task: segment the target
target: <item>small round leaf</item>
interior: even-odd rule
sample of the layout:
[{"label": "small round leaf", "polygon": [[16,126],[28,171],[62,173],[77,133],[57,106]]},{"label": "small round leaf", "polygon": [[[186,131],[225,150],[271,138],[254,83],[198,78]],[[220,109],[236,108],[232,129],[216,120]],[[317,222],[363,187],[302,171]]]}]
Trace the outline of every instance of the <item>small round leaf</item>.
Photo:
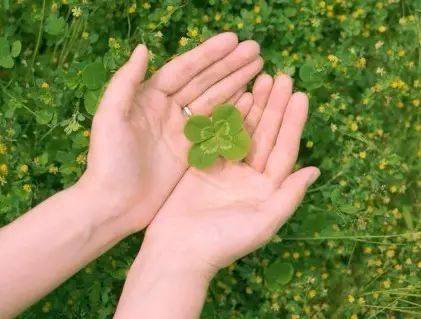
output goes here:
[{"label": "small round leaf", "polygon": [[216,143],[212,137],[210,140],[197,144],[192,145],[189,151],[188,158],[188,163],[192,166],[201,169],[211,166],[214,163],[218,156],[217,147]]},{"label": "small round leaf", "polygon": [[233,135],[239,132],[242,128],[242,116],[239,110],[230,104],[224,104],[215,108],[212,114],[212,120],[214,124],[215,130],[216,132],[220,127],[222,125],[226,125],[221,123],[227,123],[229,127],[229,131],[228,134]]},{"label": "small round leaf", "polygon": [[211,121],[208,117],[201,115],[196,115],[191,117],[190,117],[186,124],[184,128],[184,134],[191,142],[196,143],[201,142],[213,136],[213,130]]},{"label": "small round leaf", "polygon": [[244,129],[232,137],[231,141],[222,137],[219,138],[220,142],[219,143],[219,150],[221,155],[225,158],[231,160],[241,160],[246,157],[246,156],[249,151],[251,144],[251,139],[248,133]]},{"label": "small round leaf", "polygon": [[294,271],[293,267],[290,263],[286,263],[281,261],[277,261],[272,264],[268,266],[264,273],[266,284],[270,289],[275,289],[281,286],[286,284],[292,279]]},{"label": "small round leaf", "polygon": [[103,66],[102,63],[97,62],[93,62],[95,63],[88,64],[83,71],[82,76],[82,82],[89,88],[87,89],[94,90],[99,89],[104,83],[106,79],[106,71]]},{"label": "small round leaf", "polygon": [[90,90],[85,93],[84,98],[84,105],[86,110],[89,114],[94,115],[97,109],[98,104],[101,93],[102,90],[100,89],[92,91]]},{"label": "small round leaf", "polygon": [[17,40],[13,42],[11,48],[11,55],[12,57],[16,57],[20,54],[22,46],[21,42],[18,40]]}]

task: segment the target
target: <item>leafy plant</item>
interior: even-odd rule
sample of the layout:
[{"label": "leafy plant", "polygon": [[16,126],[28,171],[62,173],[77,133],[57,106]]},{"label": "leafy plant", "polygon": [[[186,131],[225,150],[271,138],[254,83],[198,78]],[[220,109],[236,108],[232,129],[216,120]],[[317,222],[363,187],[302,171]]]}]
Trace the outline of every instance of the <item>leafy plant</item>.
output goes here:
[{"label": "leafy plant", "polygon": [[228,160],[241,160],[246,156],[249,150],[251,142],[250,136],[243,127],[243,122],[241,114],[233,105],[225,104],[216,107],[213,112],[211,118],[201,115],[195,115],[189,118],[185,126],[184,131],[185,135],[190,141],[194,143],[189,150],[188,161],[190,165],[199,168],[205,168],[213,164],[218,157],[221,156]]},{"label": "leafy plant", "polygon": [[14,65],[14,58],[15,58],[20,55],[22,45],[20,41],[18,40],[14,41],[11,45],[9,42],[6,37],[1,37],[0,40],[0,67],[8,68],[12,68]]},{"label": "leafy plant", "polygon": [[[291,219],[266,246],[217,274],[211,285],[202,319],[298,318],[303,319],[345,318],[411,319],[420,317],[420,221],[419,217],[420,125],[420,17],[420,1],[342,0],[253,0],[224,1],[141,0],[124,1],[110,0],[78,0],[44,1],[24,1],[0,0],[0,225],[7,224],[44,199],[74,183],[85,168],[91,121],[106,81],[128,57],[137,43],[145,43],[149,50],[149,75],[175,55],[183,53],[217,32],[234,30],[241,40],[254,39],[260,44],[266,72],[272,74],[287,73],[294,78],[294,87],[310,95],[309,119],[301,143],[297,167],[312,165],[320,167],[322,175]],[[18,318],[111,319],[128,269],[138,251],[140,238],[136,235],[123,241],[24,313]],[[285,284],[277,280],[290,272],[281,270],[280,263],[289,264],[294,268],[292,278]]]}]

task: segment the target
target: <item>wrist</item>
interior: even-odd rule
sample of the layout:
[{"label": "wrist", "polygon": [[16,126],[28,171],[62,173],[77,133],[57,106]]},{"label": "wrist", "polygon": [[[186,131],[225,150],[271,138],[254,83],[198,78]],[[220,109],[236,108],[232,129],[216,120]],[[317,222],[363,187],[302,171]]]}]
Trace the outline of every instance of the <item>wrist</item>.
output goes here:
[{"label": "wrist", "polygon": [[[183,318],[198,318],[205,299],[211,277],[208,272],[194,266],[187,260],[182,260],[157,246],[153,246],[143,244],[139,253],[129,271],[115,316],[115,318],[160,318],[164,319],[169,318],[174,319]],[[161,307],[164,303],[167,307]]]},{"label": "wrist", "polygon": [[91,185],[79,180],[78,182],[65,190],[64,191],[71,200],[76,205],[80,206],[80,209],[75,210],[75,215],[80,214],[81,215],[76,217],[86,222],[92,236],[96,233],[102,233],[108,237],[110,241],[117,241],[131,234],[128,224],[124,222],[123,217],[127,209],[124,204],[119,201],[117,196],[102,191],[97,187],[91,187]]},{"label": "wrist", "polygon": [[190,252],[183,248],[183,245],[178,245],[172,242],[165,241],[165,238],[150,238],[148,232],[146,234],[140,250],[133,265],[134,268],[149,264],[154,265],[155,268],[159,268],[159,272],[165,273],[169,275],[174,275],[192,278],[204,283],[208,284],[217,273],[218,269],[208,264]]},{"label": "wrist", "polygon": [[100,216],[97,216],[102,223],[117,223],[121,225],[126,236],[139,231],[146,227],[150,222],[157,209],[156,200],[150,196],[146,198],[139,195],[139,191],[133,192],[131,187],[121,188],[104,181],[87,170],[72,188],[76,189],[78,193],[90,198],[94,205],[100,208]]}]

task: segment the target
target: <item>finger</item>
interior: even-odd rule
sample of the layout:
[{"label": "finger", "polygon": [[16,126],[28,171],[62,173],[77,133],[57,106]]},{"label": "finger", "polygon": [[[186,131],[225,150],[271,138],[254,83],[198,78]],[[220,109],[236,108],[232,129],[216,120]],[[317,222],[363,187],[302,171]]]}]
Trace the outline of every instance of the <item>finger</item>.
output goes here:
[{"label": "finger", "polygon": [[264,173],[272,179],[275,183],[279,184],[289,175],[292,170],[297,158],[299,149],[301,135],[307,118],[308,108],[308,97],[303,93],[298,92],[293,94],[285,111],[284,118],[274,147],[268,159]]},{"label": "finger", "polygon": [[255,60],[258,56],[260,52],[260,48],[257,42],[249,40],[240,43],[233,51],[223,58],[205,69],[197,75],[179,91],[174,94],[173,98],[176,103],[181,106],[187,105],[202,94],[213,85],[238,69],[247,64]]},{"label": "finger", "polygon": [[236,48],[238,43],[238,39],[236,34],[231,32],[227,32],[216,35],[197,47],[181,55],[176,57],[165,65],[153,75],[149,82],[153,87],[162,91],[168,94],[172,94],[174,93],[185,85],[196,75],[210,65],[224,57]]},{"label": "finger", "polygon": [[292,93],[292,81],[290,77],[286,75],[282,75],[275,78],[269,98],[260,120],[254,132],[252,139],[252,148],[250,153],[246,160],[247,163],[258,171],[263,172],[269,155],[273,148],[281,125],[284,112]]},{"label": "finger", "polygon": [[244,86],[234,94],[228,101],[228,102],[232,104],[236,104],[236,103],[239,99],[244,93],[245,92],[247,87],[245,86]]},{"label": "finger", "polygon": [[244,119],[245,115],[246,116],[253,104],[253,96],[250,92],[246,92],[239,98],[236,104],[236,106],[241,113]]},{"label": "finger", "polygon": [[125,116],[129,110],[139,85],[144,79],[148,62],[148,51],[145,45],[138,45],[127,62],[114,74],[104,94],[98,109],[98,113],[109,113],[118,114]]},{"label": "finger", "polygon": [[273,84],[273,80],[271,76],[267,74],[260,74],[257,78],[253,86],[252,92],[253,94],[254,103],[252,107],[246,117],[244,124],[247,131],[251,134],[253,133],[260,119],[270,94],[271,89]]},{"label": "finger", "polygon": [[237,91],[251,80],[255,76],[259,73],[263,66],[263,59],[260,57],[236,71],[214,85],[210,88],[202,95],[190,104],[190,107],[194,114],[202,114],[209,115],[215,106],[226,101]]},{"label": "finger", "polygon": [[271,235],[277,232],[277,231],[287,220],[294,212],[302,200],[308,187],[315,182],[320,175],[319,169],[315,167],[305,167],[287,177],[280,187],[267,201],[263,203],[260,209],[264,213],[263,217],[260,215],[262,223],[267,226],[266,228]]}]

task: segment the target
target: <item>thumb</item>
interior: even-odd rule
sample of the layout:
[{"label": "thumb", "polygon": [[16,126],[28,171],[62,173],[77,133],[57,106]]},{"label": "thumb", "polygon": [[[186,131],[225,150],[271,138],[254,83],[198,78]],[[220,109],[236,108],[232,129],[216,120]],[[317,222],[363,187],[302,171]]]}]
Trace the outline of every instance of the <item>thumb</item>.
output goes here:
[{"label": "thumb", "polygon": [[280,228],[294,212],[304,197],[306,191],[317,179],[320,175],[319,169],[315,167],[306,167],[295,172],[287,177],[272,197],[264,204],[267,215],[270,220],[270,222],[276,230]]},{"label": "thumb", "polygon": [[148,51],[145,45],[140,44],[135,49],[127,62],[115,73],[107,87],[100,104],[98,112],[108,112],[117,115],[117,114],[125,116],[130,109],[137,90],[140,84],[144,79],[147,68],[148,60]]}]

